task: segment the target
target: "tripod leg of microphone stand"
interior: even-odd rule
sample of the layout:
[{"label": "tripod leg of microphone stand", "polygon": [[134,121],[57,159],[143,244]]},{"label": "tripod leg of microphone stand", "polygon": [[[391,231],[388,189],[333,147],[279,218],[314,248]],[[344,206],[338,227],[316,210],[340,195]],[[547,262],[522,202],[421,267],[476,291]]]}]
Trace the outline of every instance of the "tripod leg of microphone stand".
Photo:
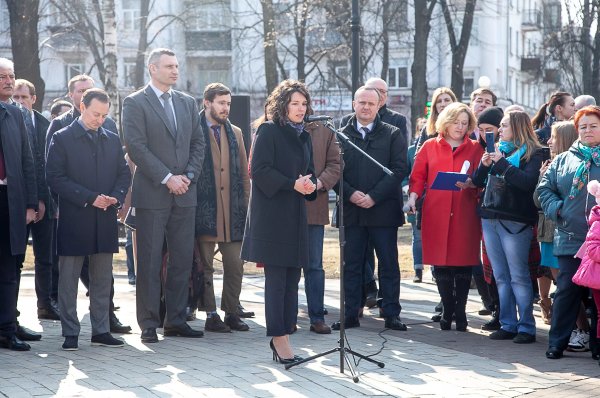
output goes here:
[{"label": "tripod leg of microphone stand", "polygon": [[290,364],[285,364],[285,369],[288,370],[292,367],[308,362],[320,357],[328,355],[335,352],[340,351],[340,347],[337,347],[330,350],[311,356],[303,359],[299,361],[294,362]]},{"label": "tripod leg of microphone stand", "polygon": [[[359,378],[357,372],[349,358],[346,352],[350,352],[350,350],[346,348],[345,348],[341,351],[347,365],[347,367],[350,372],[353,382],[357,383],[359,382]],[[341,373],[344,373],[342,369]]]},{"label": "tripod leg of microphone stand", "polygon": [[385,364],[382,362],[372,359],[372,358],[356,352],[349,348],[345,348],[345,352],[349,353],[354,356],[375,364],[379,366],[380,368],[384,368]]}]

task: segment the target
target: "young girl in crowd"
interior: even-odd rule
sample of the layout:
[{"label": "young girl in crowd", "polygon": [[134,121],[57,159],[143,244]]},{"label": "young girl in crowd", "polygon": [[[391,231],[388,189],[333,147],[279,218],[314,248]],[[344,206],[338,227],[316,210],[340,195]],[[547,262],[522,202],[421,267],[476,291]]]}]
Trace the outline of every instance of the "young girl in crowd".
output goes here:
[{"label": "young girl in crowd", "polygon": [[[600,276],[600,188],[600,184],[597,180],[593,180],[588,183],[588,192],[594,196],[597,204],[591,209],[588,220],[589,230],[586,237],[585,244],[585,253],[582,259],[581,268],[586,267],[595,267],[597,272],[590,272],[589,274],[591,279],[596,275]],[[596,305],[597,317],[596,337],[600,339],[600,289],[591,288],[592,295]],[[600,278],[587,281],[600,286]]]}]

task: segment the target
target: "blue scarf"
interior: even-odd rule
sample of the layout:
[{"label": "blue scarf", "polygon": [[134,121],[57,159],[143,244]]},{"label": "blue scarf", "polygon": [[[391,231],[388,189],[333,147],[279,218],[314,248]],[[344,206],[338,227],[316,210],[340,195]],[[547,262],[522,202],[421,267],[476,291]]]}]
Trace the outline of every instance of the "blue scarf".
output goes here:
[{"label": "blue scarf", "polygon": [[300,123],[295,123],[289,120],[286,120],[287,124],[291,126],[297,131],[297,132],[299,136],[302,132],[304,128],[304,122]]},{"label": "blue scarf", "polygon": [[[512,142],[503,141],[499,141],[498,147],[501,153],[503,153],[507,161],[512,165],[519,168],[521,158],[527,150],[527,145],[523,145],[519,148]],[[508,154],[512,154],[508,156]]]}]

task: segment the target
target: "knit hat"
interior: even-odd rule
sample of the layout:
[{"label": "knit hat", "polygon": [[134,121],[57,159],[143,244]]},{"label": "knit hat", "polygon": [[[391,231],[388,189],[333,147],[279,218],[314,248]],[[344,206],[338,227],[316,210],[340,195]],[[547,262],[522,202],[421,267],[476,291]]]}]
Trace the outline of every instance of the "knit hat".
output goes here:
[{"label": "knit hat", "polygon": [[504,115],[504,113],[502,109],[498,107],[490,107],[481,112],[478,118],[477,123],[479,125],[484,123],[492,125],[500,128],[500,123]]}]

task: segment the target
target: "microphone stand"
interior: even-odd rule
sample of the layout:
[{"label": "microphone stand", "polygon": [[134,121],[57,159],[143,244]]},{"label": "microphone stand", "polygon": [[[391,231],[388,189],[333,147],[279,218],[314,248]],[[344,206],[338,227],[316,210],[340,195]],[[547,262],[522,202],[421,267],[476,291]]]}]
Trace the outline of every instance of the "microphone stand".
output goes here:
[{"label": "microphone stand", "polygon": [[338,194],[338,210],[337,219],[339,231],[340,263],[340,324],[338,346],[327,351],[305,358],[302,360],[285,365],[285,369],[287,370],[295,366],[336,352],[340,352],[340,364],[339,362],[340,373],[344,373],[344,365],[346,363],[355,383],[359,383],[359,378],[355,369],[352,363],[348,358],[348,354],[360,358],[384,368],[385,364],[381,362],[359,353],[346,346],[349,345],[345,332],[345,311],[344,272],[344,252],[345,242],[344,209],[344,196],[343,181],[344,165],[343,161],[344,149],[343,142],[351,146],[360,153],[381,168],[387,175],[393,175],[393,172],[384,166],[350,141],[349,137],[340,130],[336,130],[331,121],[324,122],[324,126],[334,133],[337,137],[340,149],[340,174]]}]

